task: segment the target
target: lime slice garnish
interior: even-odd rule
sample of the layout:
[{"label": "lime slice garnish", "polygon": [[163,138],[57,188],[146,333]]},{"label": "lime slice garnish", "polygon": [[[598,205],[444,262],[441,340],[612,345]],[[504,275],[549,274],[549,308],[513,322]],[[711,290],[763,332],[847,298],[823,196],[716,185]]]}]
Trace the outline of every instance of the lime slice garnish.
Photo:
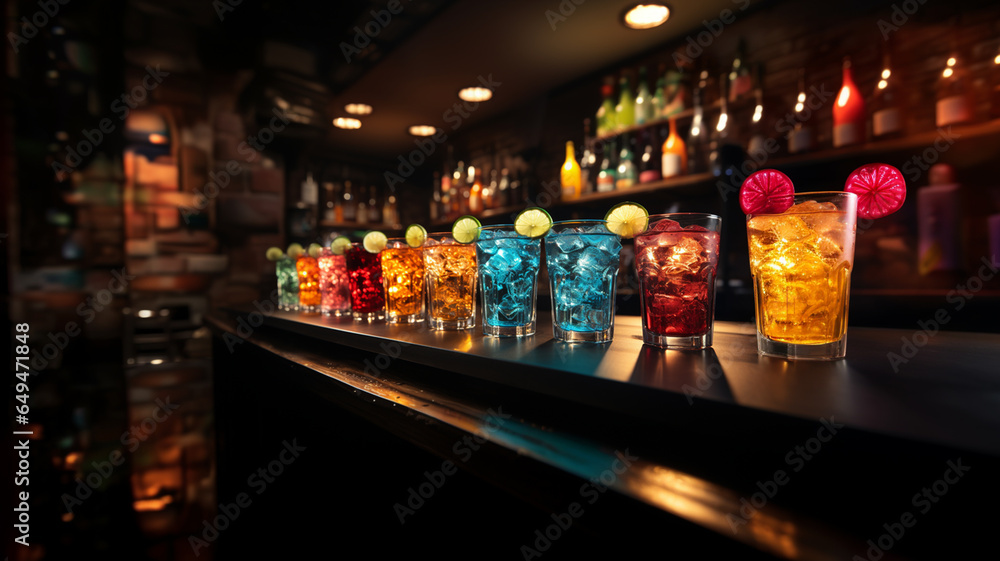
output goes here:
[{"label": "lime slice garnish", "polygon": [[645,231],[648,225],[648,211],[640,204],[626,201],[613,206],[606,215],[607,227],[611,232],[624,238],[632,238],[636,235]]},{"label": "lime slice garnish", "polygon": [[298,243],[291,243],[286,252],[288,256],[294,260],[296,260],[305,253],[304,248]]},{"label": "lime slice garnish", "polygon": [[379,231],[369,231],[364,237],[362,241],[363,246],[369,253],[378,253],[386,247],[388,238],[385,234]]},{"label": "lime slice garnish", "polygon": [[308,250],[308,255],[313,258],[319,257],[322,247],[319,243],[310,243]]},{"label": "lime slice garnish", "polygon": [[417,248],[421,247],[425,241],[427,236],[426,228],[418,224],[411,224],[406,228],[404,236],[406,242],[410,247]]},{"label": "lime slice garnish", "polygon": [[480,221],[475,217],[470,215],[466,215],[458,218],[453,224],[452,235],[455,240],[460,243],[472,243],[478,238],[478,230],[481,225]]},{"label": "lime slice garnish", "polygon": [[520,212],[515,219],[514,224],[514,229],[519,234],[531,238],[537,238],[545,235],[551,228],[553,221],[549,213],[543,209],[538,207],[531,207]]},{"label": "lime slice garnish", "polygon": [[276,261],[280,259],[286,255],[280,248],[276,247],[269,247],[266,252],[266,258],[270,261]]},{"label": "lime slice garnish", "polygon": [[338,255],[343,255],[352,243],[348,237],[344,236],[339,236],[332,241],[330,247],[333,254]]}]

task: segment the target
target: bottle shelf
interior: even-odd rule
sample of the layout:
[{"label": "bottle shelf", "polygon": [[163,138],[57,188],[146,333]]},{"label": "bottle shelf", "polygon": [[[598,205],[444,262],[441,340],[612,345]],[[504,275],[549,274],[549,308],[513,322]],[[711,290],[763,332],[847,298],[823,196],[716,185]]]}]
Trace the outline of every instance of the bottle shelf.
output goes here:
[{"label": "bottle shelf", "polygon": [[400,231],[403,227],[393,225],[380,223],[342,222],[335,222],[323,221],[319,223],[320,228],[327,230],[334,230],[338,229],[347,230],[377,230],[385,232],[390,231]]}]

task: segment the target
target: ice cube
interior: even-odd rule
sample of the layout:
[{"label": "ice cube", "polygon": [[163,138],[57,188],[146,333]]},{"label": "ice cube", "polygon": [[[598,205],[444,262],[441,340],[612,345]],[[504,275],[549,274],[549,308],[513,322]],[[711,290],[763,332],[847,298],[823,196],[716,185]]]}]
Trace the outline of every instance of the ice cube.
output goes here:
[{"label": "ice cube", "polygon": [[604,271],[609,265],[608,254],[592,246],[584,249],[577,260],[577,266],[583,274],[598,274]]},{"label": "ice cube", "polygon": [[570,253],[582,249],[585,245],[583,239],[577,235],[557,235],[553,237],[553,241],[559,250],[565,253]]},{"label": "ice cube", "polygon": [[517,321],[524,313],[526,308],[520,300],[509,293],[499,302],[497,310],[505,319]]},{"label": "ice cube", "polygon": [[664,232],[671,232],[680,231],[681,227],[679,223],[673,220],[667,219],[662,219],[664,220],[657,221],[651,231]]},{"label": "ice cube", "polygon": [[490,257],[486,264],[489,269],[497,272],[508,273],[517,269],[521,266],[521,258],[518,252],[509,248],[503,247],[497,249],[496,253]]}]

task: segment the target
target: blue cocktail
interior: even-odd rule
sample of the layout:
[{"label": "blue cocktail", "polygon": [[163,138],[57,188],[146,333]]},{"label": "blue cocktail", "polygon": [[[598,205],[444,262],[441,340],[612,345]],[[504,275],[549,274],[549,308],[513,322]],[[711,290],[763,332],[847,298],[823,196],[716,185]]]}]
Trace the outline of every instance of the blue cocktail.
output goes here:
[{"label": "blue cocktail", "polygon": [[604,220],[555,222],[545,238],[546,259],[551,292],[554,338],[565,341],[600,342],[612,341],[613,335],[616,285],[621,247],[620,237],[608,231]]},{"label": "blue cocktail", "polygon": [[535,331],[536,321],[536,283],[541,251],[541,242],[539,238],[528,238],[517,233],[512,225],[480,227],[476,246],[478,268],[483,305],[482,325],[484,334],[503,337],[532,335]]}]

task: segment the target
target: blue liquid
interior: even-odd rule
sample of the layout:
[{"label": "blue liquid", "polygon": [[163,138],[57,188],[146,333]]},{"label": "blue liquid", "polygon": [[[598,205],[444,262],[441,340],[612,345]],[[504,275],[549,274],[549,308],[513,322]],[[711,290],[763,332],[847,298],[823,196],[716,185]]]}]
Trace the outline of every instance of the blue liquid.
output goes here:
[{"label": "blue liquid", "polygon": [[612,328],[614,320],[614,301],[621,246],[619,237],[609,233],[560,233],[550,232],[545,239],[548,274],[552,293],[553,321],[556,327],[566,331],[585,332],[602,332]]},{"label": "blue liquid", "polygon": [[536,279],[540,262],[541,245],[540,240],[521,237],[512,231],[483,229],[476,244],[481,293],[483,297],[483,313],[484,331],[488,326],[499,327],[513,327],[534,326],[535,312]]}]

